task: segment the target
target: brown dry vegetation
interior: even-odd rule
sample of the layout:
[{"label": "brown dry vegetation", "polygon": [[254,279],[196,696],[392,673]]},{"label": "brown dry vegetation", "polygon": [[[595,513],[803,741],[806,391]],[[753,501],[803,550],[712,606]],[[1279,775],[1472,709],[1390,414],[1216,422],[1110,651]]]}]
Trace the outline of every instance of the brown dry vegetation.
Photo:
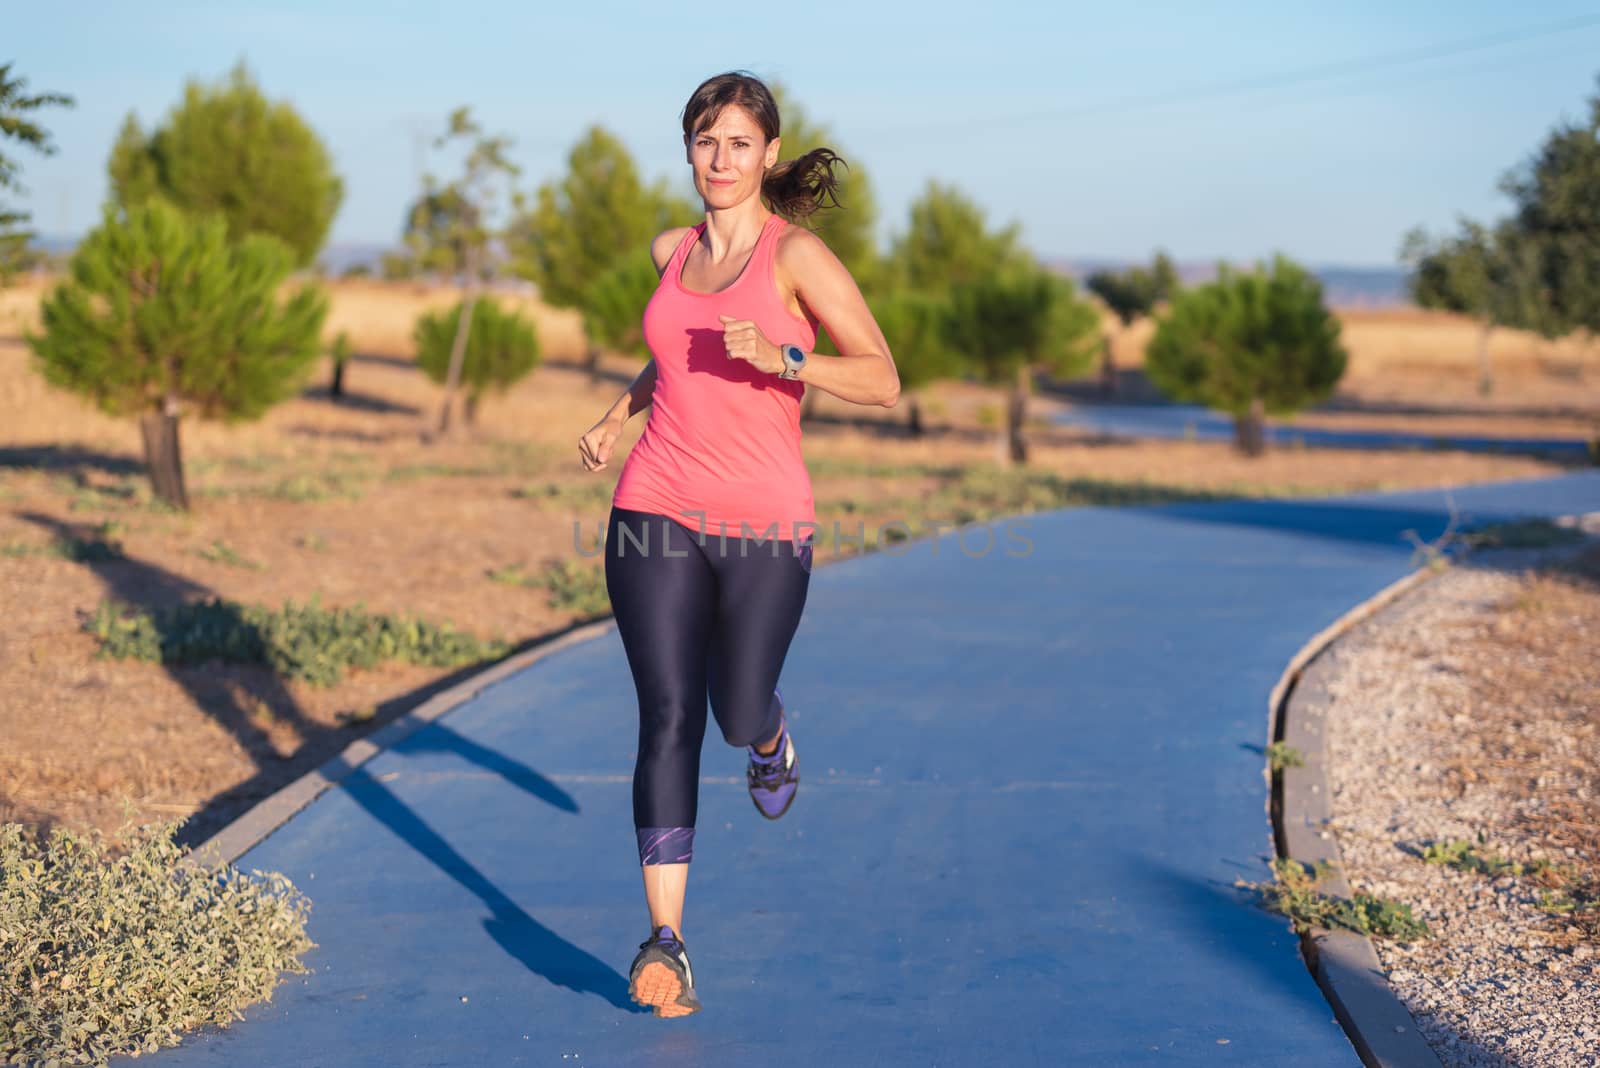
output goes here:
[{"label": "brown dry vegetation", "polygon": [[[391,664],[323,690],[278,678],[258,666],[173,668],[100,659],[80,620],[107,596],[151,607],[214,594],[247,603],[322,602],[413,614],[521,644],[558,631],[579,618],[571,608],[551,606],[543,589],[492,580],[490,572],[518,567],[531,576],[562,560],[599,566],[574,552],[574,523],[592,546],[624,456],[646,421],[634,419],[606,472],[586,473],[576,459],[576,440],[628,384],[639,364],[608,357],[600,385],[578,368],[583,339],[574,315],[519,301],[539,324],[547,363],[505,397],[486,401],[473,434],[429,446],[419,436],[440,395],[413,367],[409,332],[419,311],[449,303],[451,292],[376,283],[338,283],[327,333],[347,329],[358,354],[347,373],[347,402],[327,400],[323,367],[306,394],[246,426],[184,424],[184,447],[195,508],[178,516],[148,504],[135,426],[42,385],[19,334],[35,324],[39,282],[0,293],[0,738],[0,821],[118,825],[124,794],[146,818],[198,813],[184,837],[195,840],[368,730],[410,709],[453,672]],[[1000,397],[969,383],[945,383],[925,394],[930,434],[916,441],[900,430],[905,411],[854,407],[823,394],[805,433],[821,524],[873,530],[886,519],[959,519],[992,508],[1128,499],[1139,492],[1293,494],[1425,486],[1554,474],[1561,468],[1539,459],[1444,452],[1284,450],[1250,461],[1215,443],[1112,442],[1046,424],[1054,399],[1036,400],[1031,482],[993,474]],[[1503,332],[1495,341],[1500,388],[1488,403],[1474,393],[1474,326],[1458,318],[1418,312],[1353,312],[1343,316],[1353,361],[1341,404],[1377,406],[1378,413],[1322,412],[1317,422],[1506,433],[1592,433],[1600,414],[1600,367],[1579,376],[1579,349]],[[119,540],[125,559],[79,563],[40,551],[61,534]],[[816,560],[821,567],[838,554],[822,545]]]}]

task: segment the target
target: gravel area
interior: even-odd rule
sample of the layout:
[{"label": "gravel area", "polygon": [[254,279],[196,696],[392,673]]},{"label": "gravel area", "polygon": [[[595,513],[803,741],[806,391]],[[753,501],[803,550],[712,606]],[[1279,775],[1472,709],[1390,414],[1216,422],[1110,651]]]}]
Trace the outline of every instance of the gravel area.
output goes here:
[{"label": "gravel area", "polygon": [[[1410,945],[1374,942],[1390,983],[1446,1066],[1600,1066],[1600,908],[1591,907],[1600,876],[1600,657],[1594,656],[1594,636],[1600,632],[1600,538],[1557,552],[1482,552],[1409,593],[1335,644],[1328,728],[1328,775],[1335,832],[1351,888],[1409,903],[1436,937]],[[1470,839],[1480,854],[1528,864],[1540,858],[1558,866],[1554,871],[1495,876],[1424,861],[1428,845]],[[1577,901],[1574,911],[1542,910],[1544,903]]]}]

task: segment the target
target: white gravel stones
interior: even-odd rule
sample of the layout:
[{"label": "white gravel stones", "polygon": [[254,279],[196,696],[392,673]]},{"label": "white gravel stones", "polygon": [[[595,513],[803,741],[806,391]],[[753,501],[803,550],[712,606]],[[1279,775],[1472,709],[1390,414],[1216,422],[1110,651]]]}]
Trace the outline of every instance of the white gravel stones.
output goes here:
[{"label": "white gravel stones", "polygon": [[[1527,879],[1487,876],[1424,863],[1421,852],[1428,842],[1488,836],[1482,848],[1518,861],[1549,855],[1515,819],[1521,813],[1537,813],[1548,790],[1588,790],[1600,759],[1593,733],[1574,739],[1569,725],[1544,722],[1537,707],[1514,707],[1473,694],[1473,677],[1495,666],[1476,660],[1468,674],[1463,657],[1483,657],[1493,643],[1466,640],[1505,619],[1500,610],[1520,590],[1517,574],[1465,565],[1423,584],[1335,643],[1327,735],[1331,820],[1351,887],[1406,902],[1435,931],[1436,939],[1407,946],[1374,940],[1391,984],[1447,1068],[1576,1068],[1600,1065],[1600,952],[1537,908],[1539,887]],[[1514,717],[1512,729],[1543,752],[1563,754],[1572,774],[1556,774],[1541,766],[1542,780],[1508,790],[1503,775],[1474,775],[1507,723],[1486,726],[1493,716]]]}]

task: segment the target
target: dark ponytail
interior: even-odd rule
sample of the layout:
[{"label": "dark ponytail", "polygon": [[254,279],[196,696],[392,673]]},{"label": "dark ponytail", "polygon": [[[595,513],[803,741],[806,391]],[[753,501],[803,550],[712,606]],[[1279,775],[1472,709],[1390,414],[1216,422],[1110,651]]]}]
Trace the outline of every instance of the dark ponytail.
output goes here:
[{"label": "dark ponytail", "polygon": [[[773,211],[791,221],[809,217],[823,207],[840,207],[837,196],[838,178],[833,171],[834,165],[849,165],[828,148],[817,148],[796,159],[779,162],[767,171],[762,184],[762,191]],[[832,203],[824,204],[824,197]]]},{"label": "dark ponytail", "polygon": [[[767,171],[763,179],[761,192],[774,212],[791,221],[808,218],[824,207],[840,207],[837,195],[839,180],[833,169],[837,165],[848,166],[842,158],[828,148],[816,148],[798,158],[779,162]],[[709,78],[694,91],[683,111],[682,124],[686,143],[699,130],[716,123],[724,106],[737,105],[750,114],[769,142],[779,137],[781,128],[777,105],[768,87],[749,72],[734,71]]]}]

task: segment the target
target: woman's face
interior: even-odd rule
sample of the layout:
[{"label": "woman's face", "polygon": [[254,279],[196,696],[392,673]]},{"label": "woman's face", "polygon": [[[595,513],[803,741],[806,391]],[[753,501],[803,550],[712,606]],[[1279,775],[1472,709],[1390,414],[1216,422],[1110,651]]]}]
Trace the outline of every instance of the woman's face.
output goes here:
[{"label": "woman's face", "polygon": [[760,128],[746,110],[737,105],[726,105],[714,125],[699,128],[686,146],[688,159],[692,167],[695,186],[709,210],[730,208],[759,193],[765,172],[777,162],[780,140],[766,142]]}]

